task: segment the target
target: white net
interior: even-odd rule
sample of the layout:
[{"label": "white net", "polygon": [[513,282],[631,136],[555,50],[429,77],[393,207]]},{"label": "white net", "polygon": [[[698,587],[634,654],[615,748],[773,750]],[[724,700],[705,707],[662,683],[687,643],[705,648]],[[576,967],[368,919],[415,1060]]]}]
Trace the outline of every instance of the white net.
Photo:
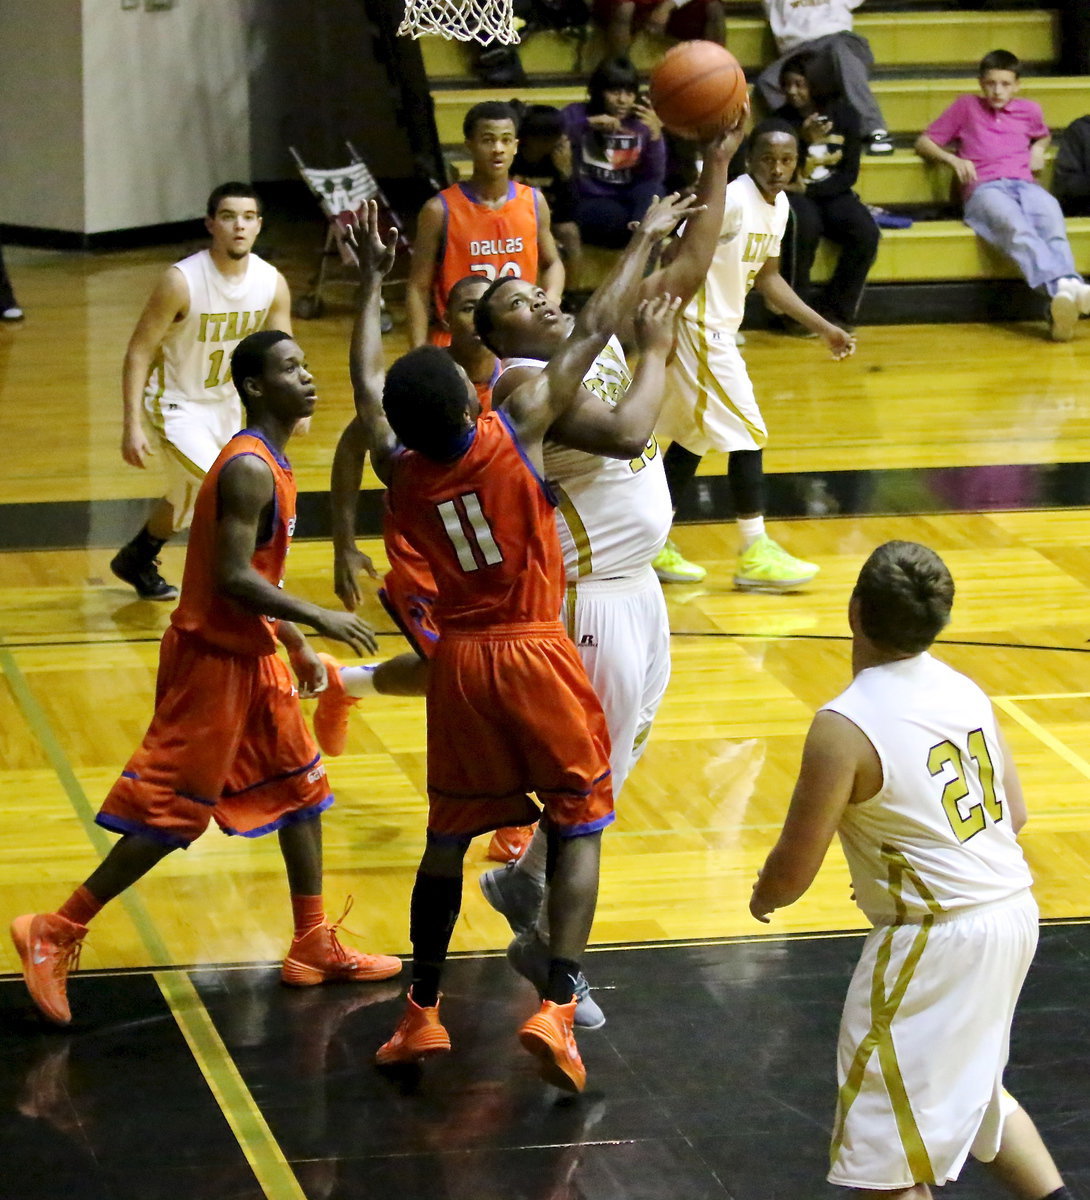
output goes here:
[{"label": "white net", "polygon": [[514,28],[512,0],[405,0],[405,12],[398,30],[398,35],[416,38],[429,34],[440,36],[448,40],[488,42],[497,41],[504,44],[518,43],[520,39]]}]

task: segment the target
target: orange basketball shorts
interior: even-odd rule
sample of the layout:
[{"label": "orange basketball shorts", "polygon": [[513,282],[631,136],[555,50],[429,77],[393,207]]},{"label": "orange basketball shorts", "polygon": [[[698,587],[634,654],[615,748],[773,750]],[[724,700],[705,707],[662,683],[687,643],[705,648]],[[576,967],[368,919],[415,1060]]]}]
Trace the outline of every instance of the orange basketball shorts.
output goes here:
[{"label": "orange basketball shorts", "polygon": [[174,846],[188,846],[214,821],[227,833],[255,837],[317,815],[333,803],[323,763],[307,728],[288,667],[277,655],[243,656],[219,650],[198,637],[169,628],[161,645],[154,714],[146,736],[108,795],[96,819],[101,826],[119,833],[139,833]]},{"label": "orange basketball shorts", "polygon": [[390,569],[384,577],[379,597],[385,609],[420,658],[432,659],[439,639],[439,632],[433,618],[433,608],[437,595],[434,579],[424,560],[403,560],[399,558],[393,561]]},{"label": "orange basketball shorts", "polygon": [[559,621],[539,624],[510,625],[478,633],[444,632],[432,662],[427,695],[429,834],[439,838],[464,838],[505,826],[530,824],[541,814],[529,795],[533,792],[562,838],[596,833],[615,820],[609,764],[610,742],[604,714],[575,649]]}]

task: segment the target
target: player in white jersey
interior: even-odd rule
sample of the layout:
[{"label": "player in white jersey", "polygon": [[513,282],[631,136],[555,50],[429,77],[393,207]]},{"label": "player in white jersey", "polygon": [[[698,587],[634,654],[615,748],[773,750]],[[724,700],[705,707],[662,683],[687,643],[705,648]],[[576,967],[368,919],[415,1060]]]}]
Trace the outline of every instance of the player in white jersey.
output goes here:
[{"label": "player in white jersey", "polygon": [[782,832],[756,882],[749,909],[759,921],[801,897],[815,877],[835,832],[840,836],[857,902],[873,925],[845,999],[838,1049],[839,1094],[828,1179],[862,1195],[890,1200],[928,1200],[931,1185],[956,1179],[969,1153],[988,1165],[1018,1200],[1071,1200],[1030,1118],[1002,1086],[1014,1008],[1037,943],[1038,912],[1031,890],[1032,879],[1015,836],[1026,819],[1025,803],[1011,756],[986,695],[973,683],[927,653],[949,618],[955,585],[937,554],[913,542],[889,542],[875,550],[861,570],[849,607],[854,682],[816,715],[806,740],[800,772]]},{"label": "player in white jersey", "polygon": [[168,488],[139,532],[110,562],[114,574],[134,587],[142,599],[175,600],[178,589],[163,579],[157,568],[157,553],[173,534],[189,526],[196,494],[204,477],[224,445],[242,426],[242,411],[230,374],[231,353],[243,337],[264,327],[291,334],[290,297],[286,280],[273,266],[251,252],[262,223],[261,204],[251,184],[234,182],[219,186],[209,196],[205,225],[212,239],[211,246],[172,265],[162,274],[134,329],[125,356],[122,385],[124,413],[121,455],[132,466],[145,468],[153,450],[140,415],[143,408],[163,458]]},{"label": "player in white jersey", "polygon": [[[665,455],[665,468],[675,511],[704,454],[713,449],[728,452],[728,480],[741,536],[740,557],[734,575],[734,586],[749,590],[788,590],[805,584],[817,573],[817,565],[791,557],[765,533],[762,453],[768,435],[744,362],[735,342],[749,288],[756,287],[770,304],[824,339],[836,360],[853,354],[855,342],[851,335],[823,318],[797,296],[779,273],[780,245],[790,210],[785,190],[796,174],[798,142],[790,124],[774,118],[759,123],[750,135],[746,174],[730,183],[720,240],[705,283],[683,312],[676,353],[668,372],[667,392],[657,432],[672,442]],[[700,581],[705,569],[684,559],[671,540],[654,563],[660,579],[673,582]]]}]

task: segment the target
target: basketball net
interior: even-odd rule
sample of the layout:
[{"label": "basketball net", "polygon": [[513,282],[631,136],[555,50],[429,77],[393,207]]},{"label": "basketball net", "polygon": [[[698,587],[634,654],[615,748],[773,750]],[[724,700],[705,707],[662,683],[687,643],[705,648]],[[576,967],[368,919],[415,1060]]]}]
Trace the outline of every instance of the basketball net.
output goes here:
[{"label": "basketball net", "polygon": [[423,35],[434,34],[448,40],[488,42],[497,41],[504,44],[515,44],[520,40],[513,23],[513,0],[406,0],[404,16],[397,31],[398,35],[418,38]]}]

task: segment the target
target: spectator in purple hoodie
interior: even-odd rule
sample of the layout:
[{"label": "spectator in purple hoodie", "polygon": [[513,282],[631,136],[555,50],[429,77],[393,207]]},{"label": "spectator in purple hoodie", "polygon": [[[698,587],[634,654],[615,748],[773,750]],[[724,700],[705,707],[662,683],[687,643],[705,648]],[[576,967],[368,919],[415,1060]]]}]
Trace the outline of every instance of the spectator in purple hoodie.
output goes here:
[{"label": "spectator in purple hoodie", "polygon": [[637,70],[626,57],[603,59],[589,79],[587,101],[568,105],[563,111],[565,129],[572,148],[576,199],[576,220],[584,241],[596,245],[621,248],[630,238],[629,223],[641,220],[653,196],[663,194],[666,157],[661,124],[644,96],[640,96]]}]

